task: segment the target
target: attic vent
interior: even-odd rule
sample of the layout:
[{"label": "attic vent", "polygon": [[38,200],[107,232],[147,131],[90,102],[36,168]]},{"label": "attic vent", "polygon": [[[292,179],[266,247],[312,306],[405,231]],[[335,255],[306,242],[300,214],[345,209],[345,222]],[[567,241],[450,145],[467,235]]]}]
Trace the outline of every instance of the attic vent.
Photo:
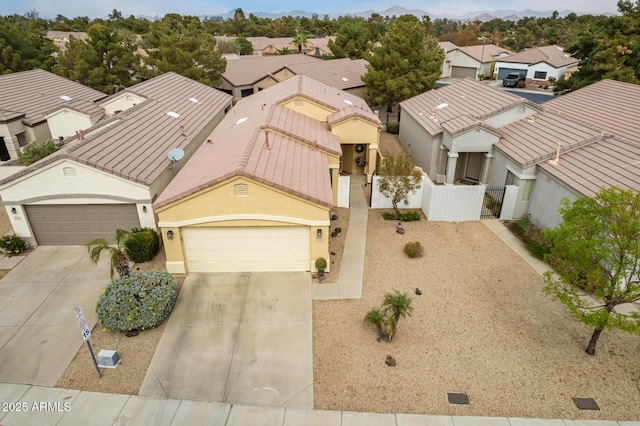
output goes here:
[{"label": "attic vent", "polygon": [[349,100],[345,99],[344,101],[343,99],[344,103],[345,103],[349,105],[353,105],[353,103]]},{"label": "attic vent", "polygon": [[234,187],[234,195],[237,197],[248,197],[248,185],[246,184],[235,184]]},{"label": "attic vent", "polygon": [[302,107],[303,105],[303,101],[301,100],[296,100],[295,102],[295,106],[298,107]]},{"label": "attic vent", "polygon": [[75,168],[69,167],[64,167],[63,169],[63,173],[65,177],[75,177],[77,176],[77,172]]},{"label": "attic vent", "polygon": [[172,111],[168,111],[170,112],[167,112],[167,116],[168,115],[174,118],[179,118],[180,116],[181,115],[177,113]]},{"label": "attic vent", "polygon": [[60,99],[64,100],[65,101],[71,101],[72,99],[71,97],[64,95],[59,97],[61,98]]},{"label": "attic vent", "polygon": [[129,102],[133,101],[133,97],[129,95],[128,95],[125,97],[125,101],[128,102]]},{"label": "attic vent", "polygon": [[517,109],[517,113],[522,114],[526,113],[525,112],[525,107],[523,106],[519,106]]},{"label": "attic vent", "polygon": [[202,102],[196,98],[192,97],[188,99],[190,100],[188,101],[190,101],[197,104],[201,104]]}]

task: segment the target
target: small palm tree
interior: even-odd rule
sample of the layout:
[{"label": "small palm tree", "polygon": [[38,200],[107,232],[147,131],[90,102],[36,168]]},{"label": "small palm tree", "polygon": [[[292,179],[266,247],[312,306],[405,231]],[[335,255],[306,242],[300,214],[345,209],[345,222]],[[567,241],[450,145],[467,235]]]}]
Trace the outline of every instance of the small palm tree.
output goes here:
[{"label": "small palm tree", "polygon": [[104,238],[98,238],[93,240],[86,244],[91,261],[97,264],[103,251],[107,251],[110,255],[110,276],[112,279],[116,270],[121,278],[130,275],[130,270],[129,261],[124,244],[129,232],[121,229],[116,229],[115,246],[109,244],[109,242]]},{"label": "small palm tree", "polygon": [[388,335],[383,328],[383,324],[387,323],[386,322],[386,318],[379,309],[374,308],[369,311],[365,317],[364,321],[375,326],[376,330],[379,340],[388,340]]},{"label": "small palm tree", "polygon": [[306,35],[298,30],[296,30],[296,34],[293,38],[293,44],[297,47],[298,53],[302,53],[302,48],[304,47],[306,48],[308,44]]},{"label": "small palm tree", "polygon": [[52,140],[53,139],[49,139],[43,142],[35,142],[27,145],[21,153],[19,153],[19,160],[20,164],[27,166],[32,164],[49,155],[55,152],[60,149],[60,145]]},{"label": "small palm tree", "polygon": [[411,304],[411,300],[406,293],[401,293],[394,289],[394,293],[386,293],[382,306],[385,315],[390,314],[387,322],[389,329],[388,341],[392,340],[395,334],[398,322],[400,317],[407,318],[405,317],[410,316],[414,309]]}]

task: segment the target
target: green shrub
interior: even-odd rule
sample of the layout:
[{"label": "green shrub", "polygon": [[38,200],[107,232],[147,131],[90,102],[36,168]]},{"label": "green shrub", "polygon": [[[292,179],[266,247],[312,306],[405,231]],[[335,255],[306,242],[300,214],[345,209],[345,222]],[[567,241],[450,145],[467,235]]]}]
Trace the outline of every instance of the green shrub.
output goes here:
[{"label": "green shrub", "polygon": [[327,265],[327,260],[324,258],[321,257],[316,259],[315,264],[316,269],[321,270],[322,270],[326,269]]},{"label": "green shrub", "polygon": [[396,212],[390,212],[386,211],[382,213],[383,219],[388,220],[402,221],[403,222],[418,221],[422,218],[419,212],[411,210],[411,211],[395,213]]},{"label": "green shrub", "polygon": [[60,149],[60,145],[50,139],[43,142],[38,142],[32,143],[26,146],[23,151],[19,155],[19,160],[20,164],[27,166],[32,164],[49,155],[55,152]]},{"label": "green shrub", "polygon": [[28,243],[18,236],[14,235],[5,235],[0,238],[0,250],[1,250],[9,255],[13,255],[22,253],[28,247]]},{"label": "green shrub", "polygon": [[404,251],[406,255],[410,258],[422,257],[424,251],[423,247],[420,242],[416,241],[414,242],[409,242],[405,244]]},{"label": "green shrub", "polygon": [[96,306],[96,312],[99,324],[106,329],[120,331],[128,331],[155,327],[168,317],[174,307],[177,295],[177,281],[171,274],[165,271],[148,271],[139,272],[113,280],[106,288],[100,296]]},{"label": "green shrub", "polygon": [[387,123],[386,126],[386,131],[391,134],[399,134],[399,123]]},{"label": "green shrub", "polygon": [[546,233],[541,229],[527,220],[527,218],[508,222],[508,227],[515,236],[522,240],[529,251],[533,256],[543,261],[546,255],[550,253],[552,244]]},{"label": "green shrub", "polygon": [[158,233],[154,229],[148,228],[133,228],[128,235],[123,244],[128,258],[135,263],[141,263],[149,261],[158,253],[160,245],[160,241]]}]

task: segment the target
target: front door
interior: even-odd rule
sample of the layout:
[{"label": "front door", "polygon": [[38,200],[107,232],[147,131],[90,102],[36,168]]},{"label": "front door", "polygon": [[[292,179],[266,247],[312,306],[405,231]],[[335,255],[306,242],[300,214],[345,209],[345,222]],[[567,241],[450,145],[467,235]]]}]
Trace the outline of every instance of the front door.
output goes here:
[{"label": "front door", "polygon": [[465,175],[465,179],[477,182],[479,182],[481,178],[482,169],[483,163],[484,153],[479,153],[474,152],[470,153],[467,153],[466,158]]}]

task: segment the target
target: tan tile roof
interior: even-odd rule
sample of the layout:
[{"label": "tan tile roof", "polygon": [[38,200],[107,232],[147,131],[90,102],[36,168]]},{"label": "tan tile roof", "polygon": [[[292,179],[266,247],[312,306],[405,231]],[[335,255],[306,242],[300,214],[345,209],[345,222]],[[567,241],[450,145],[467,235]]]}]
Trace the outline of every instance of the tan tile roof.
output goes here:
[{"label": "tan tile roof", "polygon": [[608,138],[608,139],[583,147],[578,150],[561,155],[560,161],[556,164],[545,162],[540,163],[538,167],[565,183],[584,196],[593,196],[603,187],[617,186],[622,188],[640,191],[640,148],[640,144],[620,140],[616,138]]},{"label": "tan tile roof", "polygon": [[88,34],[86,32],[68,31],[54,31],[52,30],[47,32],[46,38],[53,40],[68,41],[72,35],[76,40],[85,40],[88,38]]},{"label": "tan tile roof", "polygon": [[[32,126],[44,121],[46,115],[56,110],[66,107],[72,107],[85,113],[89,114],[94,111],[95,106],[88,105],[106,97],[106,94],[40,69],[35,69],[29,71],[0,75],[0,110],[25,114],[24,122],[28,125]],[[71,101],[62,100],[61,96],[71,97]]]},{"label": "tan tile roof", "polygon": [[[308,117],[278,106],[284,102],[299,96],[329,108],[335,112],[351,106],[343,101],[364,103],[361,99],[316,81],[308,77],[299,75],[240,100],[208,138],[212,142],[203,144],[154,203],[156,209],[234,176],[245,176],[325,206],[331,206],[333,202],[329,177],[327,151],[334,151],[339,148],[327,125],[319,122],[313,124]],[[282,136],[268,129],[285,129]],[[318,143],[311,145],[311,140]]]},{"label": "tan tile roof", "polygon": [[402,110],[409,114],[434,137],[442,132],[441,124],[461,116],[467,116],[474,120],[483,120],[500,112],[518,105],[525,104],[534,109],[539,109],[539,107],[524,99],[505,91],[495,89],[481,82],[469,78],[465,78],[453,84],[435,90],[431,90],[400,103]]},{"label": "tan tile roof", "polygon": [[529,49],[499,59],[500,62],[529,64],[531,65],[543,62],[547,63],[555,68],[559,68],[573,64],[577,64],[579,60],[570,56],[570,54],[564,52],[562,48],[553,44],[552,46],[546,46]]},{"label": "tan tile roof", "polygon": [[473,128],[480,127],[498,136],[502,135],[498,130],[491,126],[484,124],[482,121],[474,119],[467,115],[460,115],[462,116],[455,117],[441,124],[442,128],[448,132],[452,135],[456,135],[464,132]]},{"label": "tan tile roof", "polygon": [[438,42],[439,45],[445,52],[446,53],[455,49],[458,49],[458,46],[451,42],[447,41]]},{"label": "tan tile roof", "polygon": [[348,58],[342,58],[340,59],[326,60],[317,62],[298,64],[291,64],[286,66],[295,74],[300,74],[309,76],[321,82],[342,90],[365,86],[362,80],[362,77],[367,71],[366,67],[367,61],[363,59],[356,60],[352,60]]},{"label": "tan tile roof", "polygon": [[[102,122],[85,131],[85,140],[68,139],[63,148],[55,153],[46,157],[0,183],[5,183],[60,159],[69,159],[145,185],[152,185],[172,163],[167,157],[168,151],[173,148],[185,148],[193,143],[195,137],[209,125],[213,117],[230,105],[232,96],[174,73],[169,72],[117,93],[117,97],[131,91],[147,100]],[[166,114],[171,111],[181,115],[177,119]],[[192,102],[189,98],[196,98],[200,103]]]},{"label": "tan tile roof", "polygon": [[561,154],[581,147],[607,137],[609,135],[599,129],[551,112],[545,111],[534,116],[500,127],[503,137],[494,147],[505,153],[520,165],[525,166],[555,158],[558,144],[560,144]]},{"label": "tan tile roof", "polygon": [[612,80],[603,80],[570,93],[557,97],[545,103],[543,108],[553,111],[560,111],[564,115],[591,123],[621,139],[640,143],[640,85],[620,82]]},{"label": "tan tile roof", "polygon": [[494,56],[497,56],[503,53],[511,54],[512,52],[508,50],[493,44],[485,44],[484,46],[482,44],[473,46],[457,47],[452,50],[459,50],[474,59],[478,61],[483,63],[492,62]]},{"label": "tan tile roof", "polygon": [[253,56],[236,60],[228,61],[226,70],[221,76],[234,86],[240,86],[253,84],[270,74],[274,73],[290,64],[309,63],[316,63],[322,60],[318,58],[301,54],[293,55],[281,55],[258,57]]}]

